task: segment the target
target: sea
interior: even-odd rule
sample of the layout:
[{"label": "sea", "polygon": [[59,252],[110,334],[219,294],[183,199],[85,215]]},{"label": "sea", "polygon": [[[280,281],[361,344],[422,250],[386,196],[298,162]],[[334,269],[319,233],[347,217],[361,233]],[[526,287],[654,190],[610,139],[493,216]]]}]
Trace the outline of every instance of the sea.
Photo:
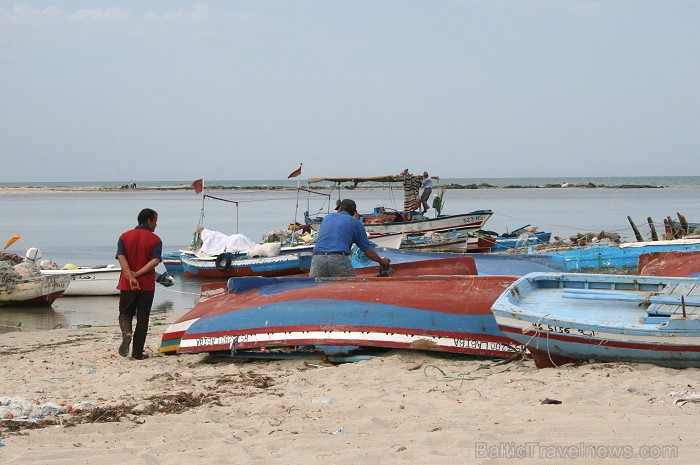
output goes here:
[{"label": "sea", "polygon": [[[192,180],[136,181],[136,189],[120,187],[133,181],[86,182],[0,183],[0,239],[2,243],[17,233],[22,237],[5,251],[22,255],[31,247],[40,248],[44,259],[52,260],[61,266],[69,263],[89,266],[118,264],[115,258],[117,237],[123,232],[136,226],[137,213],[147,206],[160,214],[156,233],[163,239],[164,251],[176,251],[189,245],[195,230],[199,226],[229,234],[243,233],[253,241],[260,241],[266,234],[285,229],[292,223],[303,223],[305,211],[312,216],[330,212],[339,198],[354,198],[360,212],[370,212],[377,207],[402,209],[404,192],[400,185],[369,183],[366,187],[338,186],[331,182],[319,182],[311,185],[297,179],[285,180],[205,180],[203,194],[197,194],[190,187]],[[629,241],[634,241],[633,223],[647,240],[651,237],[651,224],[662,235],[664,219],[682,214],[690,221],[700,222],[700,176],[680,177],[514,178],[441,178],[432,192],[443,197],[443,215],[491,209],[494,214],[483,228],[501,234],[529,224],[566,239],[578,233],[607,231],[616,232]],[[116,297],[61,297],[50,308],[0,307],[0,332],[51,330],[57,328],[117,324],[118,301]],[[153,324],[189,310],[197,303],[203,281],[175,275],[176,284],[168,288],[158,286],[153,307]],[[56,190],[75,187],[88,189],[80,191]],[[9,187],[30,187],[40,189],[5,189]],[[161,264],[157,270],[166,271]]]}]

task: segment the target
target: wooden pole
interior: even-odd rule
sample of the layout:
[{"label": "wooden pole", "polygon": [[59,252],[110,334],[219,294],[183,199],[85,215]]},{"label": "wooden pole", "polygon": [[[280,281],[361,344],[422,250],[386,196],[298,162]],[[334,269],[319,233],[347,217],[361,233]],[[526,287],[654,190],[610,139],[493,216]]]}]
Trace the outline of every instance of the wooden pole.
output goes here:
[{"label": "wooden pole", "polygon": [[678,230],[674,226],[672,218],[669,216],[668,215],[667,219],[672,238],[678,238],[679,236]]},{"label": "wooden pole", "polygon": [[685,236],[689,234],[689,225],[685,217],[681,214],[677,212],[677,216],[678,216],[682,231],[683,231]]},{"label": "wooden pole", "polygon": [[643,239],[638,229],[630,216],[626,216],[635,234],[636,240],[639,242],[643,242]]},{"label": "wooden pole", "polygon": [[647,219],[650,229],[651,233],[652,241],[658,241],[658,237],[653,221],[651,217],[648,217]]}]

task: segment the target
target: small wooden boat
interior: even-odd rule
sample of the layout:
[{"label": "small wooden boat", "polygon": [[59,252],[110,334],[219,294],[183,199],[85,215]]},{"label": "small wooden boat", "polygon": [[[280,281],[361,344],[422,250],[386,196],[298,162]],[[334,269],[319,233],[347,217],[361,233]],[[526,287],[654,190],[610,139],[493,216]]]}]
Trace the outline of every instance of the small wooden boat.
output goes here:
[{"label": "small wooden boat", "polygon": [[186,276],[209,278],[222,278],[246,276],[266,276],[270,277],[297,274],[302,272],[299,259],[299,254],[282,254],[270,257],[246,258],[244,253],[223,253],[216,257],[203,257],[183,253],[181,257],[183,270]]},{"label": "small wooden boat", "polygon": [[647,253],[639,255],[638,268],[638,274],[646,276],[665,276],[688,277],[696,277],[700,276],[700,251],[689,252],[677,251],[668,251],[664,252]]},{"label": "small wooden boat", "polygon": [[601,243],[591,244],[581,247],[575,247],[557,250],[542,249],[534,252],[562,258],[566,266],[566,271],[592,270],[609,268],[614,269],[637,269],[639,256],[645,253],[673,251],[700,251],[700,239],[677,239],[647,242],[634,242],[618,244]]},{"label": "small wooden boat", "polygon": [[479,231],[476,233],[481,235],[491,252],[504,252],[516,249],[544,244],[548,243],[551,238],[551,232],[533,231],[529,231],[530,225],[526,225],[516,229],[509,233],[505,233],[497,236],[496,233],[488,234],[484,231]]},{"label": "small wooden boat", "polygon": [[[441,215],[434,218],[430,218],[419,214],[407,214],[386,213],[380,208],[371,213],[363,214],[361,219],[367,232],[372,237],[395,233],[402,233],[408,235],[418,235],[435,232],[446,233],[450,231],[473,232],[481,228],[494,213],[490,210],[481,210],[469,212],[464,214],[446,215]],[[307,216],[306,220],[309,225],[316,230],[320,229],[321,218],[311,218]]]},{"label": "small wooden boat", "polygon": [[119,291],[117,287],[122,269],[111,264],[103,266],[80,266],[68,269],[49,270],[43,269],[39,271],[43,275],[52,276],[67,275],[70,279],[70,284],[63,294],[66,296],[95,296],[118,295]]},{"label": "small wooden boat", "polygon": [[[406,171],[400,174],[384,176],[366,177],[336,177],[310,178],[306,181],[310,184],[326,181],[335,183],[340,193],[340,184],[349,183],[355,187],[361,183],[374,183],[403,184],[404,194],[404,206],[402,211],[381,206],[376,208],[371,212],[362,214],[361,219],[367,232],[372,236],[383,235],[391,233],[402,233],[408,235],[421,235],[426,233],[455,231],[472,232],[482,228],[487,221],[494,213],[490,210],[478,210],[466,213],[449,215],[442,215],[442,194],[435,197],[433,207],[439,215],[433,218],[423,215],[417,211],[420,202],[417,197],[421,178],[412,175]],[[323,216],[312,217],[305,211],[305,221],[312,229],[319,230]],[[440,179],[434,175],[433,180]]]},{"label": "small wooden boat", "polygon": [[622,275],[550,273],[533,273],[516,280],[493,304],[492,309],[499,327],[509,337],[527,346],[538,367],[551,367],[574,361],[591,360],[610,362],[614,361],[648,363],[674,367],[700,367],[700,278],[649,277]]},{"label": "small wooden boat", "polygon": [[4,282],[0,287],[0,306],[51,306],[56,299],[64,293],[69,286],[70,280],[70,276],[64,275],[50,276],[44,275],[38,274],[28,277]]},{"label": "small wooden boat", "polygon": [[489,252],[492,245],[486,238],[476,235],[465,233],[458,231],[451,231],[444,233],[436,233],[428,235],[416,236],[407,236],[399,247],[404,250],[426,252],[474,253],[481,252]]},{"label": "small wooden boat", "polygon": [[[186,273],[192,275],[210,277],[224,277],[254,275],[259,270],[269,273],[262,276],[278,276],[290,274],[296,274],[299,270],[285,270],[281,264],[274,261],[269,261],[269,270],[263,268],[262,264],[250,266],[250,270],[233,270],[233,274],[214,271],[216,267],[216,259],[220,260],[220,267],[225,266],[225,259],[219,255],[215,256],[204,254],[199,254],[191,250],[181,250],[162,254],[162,262],[168,272],[175,273]],[[404,236],[399,232],[370,238],[372,243],[379,247],[394,248],[398,249]],[[314,242],[283,246],[280,249],[280,256],[287,255],[296,255],[312,251],[314,247]],[[227,253],[232,265],[251,265],[237,261],[247,259],[247,251]],[[183,263],[183,256],[188,257],[189,265],[186,271]],[[274,268],[278,266],[283,272],[278,274]]]},{"label": "small wooden boat", "polygon": [[173,273],[183,273],[184,271],[182,264],[181,256],[184,251],[179,250],[177,251],[164,252],[161,257],[162,259],[162,263],[168,272]]},{"label": "small wooden boat", "polygon": [[[163,337],[161,351],[166,352],[176,345],[178,353],[214,352],[235,356],[245,352],[289,348],[319,350],[328,353],[351,353],[362,348],[399,348],[437,351],[493,357],[507,357],[517,354],[520,348],[498,331],[490,309],[491,304],[512,281],[514,277],[446,276],[411,277],[297,278],[232,278],[224,292],[199,301],[185,321],[174,324]],[[414,292],[422,288],[426,292]]]}]

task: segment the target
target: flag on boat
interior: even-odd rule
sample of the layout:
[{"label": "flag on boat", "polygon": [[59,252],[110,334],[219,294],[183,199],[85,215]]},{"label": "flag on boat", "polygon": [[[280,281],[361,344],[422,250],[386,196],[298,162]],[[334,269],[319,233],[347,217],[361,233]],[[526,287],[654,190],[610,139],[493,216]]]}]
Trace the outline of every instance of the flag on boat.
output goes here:
[{"label": "flag on boat", "polygon": [[20,234],[15,234],[15,235],[9,238],[4,248],[2,249],[4,250],[11,246],[13,243],[22,238]]},{"label": "flag on boat", "polygon": [[300,176],[302,171],[302,165],[304,164],[300,164],[300,167],[291,173],[288,177],[288,179]]},{"label": "flag on boat", "polygon": [[194,189],[197,194],[201,193],[203,190],[203,178],[201,179],[195,180],[192,184],[193,189]]}]

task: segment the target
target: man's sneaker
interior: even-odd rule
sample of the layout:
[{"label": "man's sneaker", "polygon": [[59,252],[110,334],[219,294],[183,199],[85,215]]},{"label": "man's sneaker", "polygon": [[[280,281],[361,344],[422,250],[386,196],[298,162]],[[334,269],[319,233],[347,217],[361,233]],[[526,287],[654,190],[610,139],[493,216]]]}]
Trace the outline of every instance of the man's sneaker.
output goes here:
[{"label": "man's sneaker", "polygon": [[132,337],[129,335],[124,335],[123,338],[122,342],[119,347],[118,352],[120,356],[125,357],[128,355],[130,345]]},{"label": "man's sneaker", "polygon": [[150,358],[148,354],[142,354],[138,355],[136,354],[132,354],[132,358],[136,360],[142,360]]}]

